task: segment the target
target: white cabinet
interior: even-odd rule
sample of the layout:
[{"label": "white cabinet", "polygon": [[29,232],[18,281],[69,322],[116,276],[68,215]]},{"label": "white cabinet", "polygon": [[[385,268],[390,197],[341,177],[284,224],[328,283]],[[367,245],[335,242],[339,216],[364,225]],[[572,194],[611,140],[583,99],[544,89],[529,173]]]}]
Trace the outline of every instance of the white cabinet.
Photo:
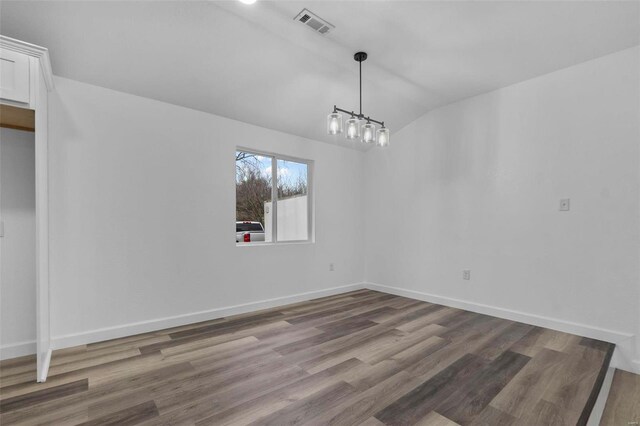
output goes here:
[{"label": "white cabinet", "polygon": [[0,49],[0,99],[27,106],[31,103],[30,90],[31,75],[30,72],[30,56],[22,53],[4,49]]}]

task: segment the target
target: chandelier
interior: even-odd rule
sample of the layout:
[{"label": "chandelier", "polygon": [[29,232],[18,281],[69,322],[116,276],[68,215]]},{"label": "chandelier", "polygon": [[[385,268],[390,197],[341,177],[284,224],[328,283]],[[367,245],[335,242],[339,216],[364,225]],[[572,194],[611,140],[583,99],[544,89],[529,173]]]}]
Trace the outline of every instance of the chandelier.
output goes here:
[{"label": "chandelier", "polygon": [[[379,147],[385,147],[389,145],[390,135],[389,129],[384,126],[384,122],[372,119],[362,113],[362,62],[367,59],[367,53],[363,52],[357,52],[354,56],[354,60],[359,63],[360,105],[360,110],[358,114],[338,107],[334,105],[333,112],[327,116],[327,130],[328,134],[333,135],[339,134],[343,132],[343,118],[341,112],[350,115],[350,118],[346,120],[346,128],[345,135],[348,140],[360,140],[364,143],[369,144],[374,144]],[[382,126],[376,130],[375,124]]]}]

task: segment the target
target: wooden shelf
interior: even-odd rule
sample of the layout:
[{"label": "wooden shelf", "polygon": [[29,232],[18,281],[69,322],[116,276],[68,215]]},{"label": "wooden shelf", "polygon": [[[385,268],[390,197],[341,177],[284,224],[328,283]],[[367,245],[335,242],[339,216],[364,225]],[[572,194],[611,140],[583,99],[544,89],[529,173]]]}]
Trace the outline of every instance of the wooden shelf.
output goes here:
[{"label": "wooden shelf", "polygon": [[35,111],[28,109],[2,104],[0,104],[0,127],[29,131],[34,132],[35,130]]}]

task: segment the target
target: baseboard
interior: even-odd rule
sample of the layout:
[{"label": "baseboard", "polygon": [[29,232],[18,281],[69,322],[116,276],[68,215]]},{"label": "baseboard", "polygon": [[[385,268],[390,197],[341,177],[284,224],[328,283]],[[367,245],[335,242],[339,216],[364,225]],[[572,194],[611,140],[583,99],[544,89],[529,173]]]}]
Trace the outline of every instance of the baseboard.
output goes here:
[{"label": "baseboard", "polygon": [[623,342],[625,343],[617,345],[614,354],[611,365],[618,369],[627,371],[636,374],[640,374],[640,361],[636,361],[631,359],[634,354],[634,350],[633,345],[628,344],[628,342]]},{"label": "baseboard", "polygon": [[228,316],[266,309],[347,292],[365,288],[363,283],[348,285],[302,293],[220,308],[139,322],[89,331],[80,333],[52,337],[52,349],[59,349],[118,338],[175,327]]},{"label": "baseboard", "polygon": [[33,341],[28,341],[11,344],[0,346],[0,360],[4,360],[28,355],[32,355],[36,353],[36,344],[35,340]]},{"label": "baseboard", "polygon": [[520,322],[604,341],[616,344],[616,350],[611,365],[616,368],[634,372],[635,368],[632,364],[636,362],[626,361],[635,358],[634,334],[626,333],[597,327],[529,313],[491,306],[453,298],[445,297],[417,291],[367,282],[363,285],[369,289],[415,299],[466,310]]}]

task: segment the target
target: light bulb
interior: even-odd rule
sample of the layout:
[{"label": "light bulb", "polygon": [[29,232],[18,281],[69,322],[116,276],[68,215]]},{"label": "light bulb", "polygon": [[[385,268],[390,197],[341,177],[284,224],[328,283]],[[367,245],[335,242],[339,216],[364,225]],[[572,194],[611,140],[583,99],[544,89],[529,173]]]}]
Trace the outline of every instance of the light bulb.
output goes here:
[{"label": "light bulb", "polygon": [[346,138],[351,140],[360,138],[360,124],[358,119],[354,117],[352,117],[346,121]]},{"label": "light bulb", "polygon": [[369,122],[367,122],[367,123],[363,125],[361,130],[362,134],[362,141],[365,143],[373,143],[375,140],[375,125]]},{"label": "light bulb", "polygon": [[238,0],[242,3],[248,5],[254,4],[257,1],[255,0]]},{"label": "light bulb", "polygon": [[342,118],[341,114],[337,113],[330,113],[327,118],[327,130],[328,134],[333,135],[337,134],[342,133]]},{"label": "light bulb", "polygon": [[389,129],[383,127],[377,131],[377,146],[382,147],[386,147],[389,145],[390,139],[390,134]]}]

